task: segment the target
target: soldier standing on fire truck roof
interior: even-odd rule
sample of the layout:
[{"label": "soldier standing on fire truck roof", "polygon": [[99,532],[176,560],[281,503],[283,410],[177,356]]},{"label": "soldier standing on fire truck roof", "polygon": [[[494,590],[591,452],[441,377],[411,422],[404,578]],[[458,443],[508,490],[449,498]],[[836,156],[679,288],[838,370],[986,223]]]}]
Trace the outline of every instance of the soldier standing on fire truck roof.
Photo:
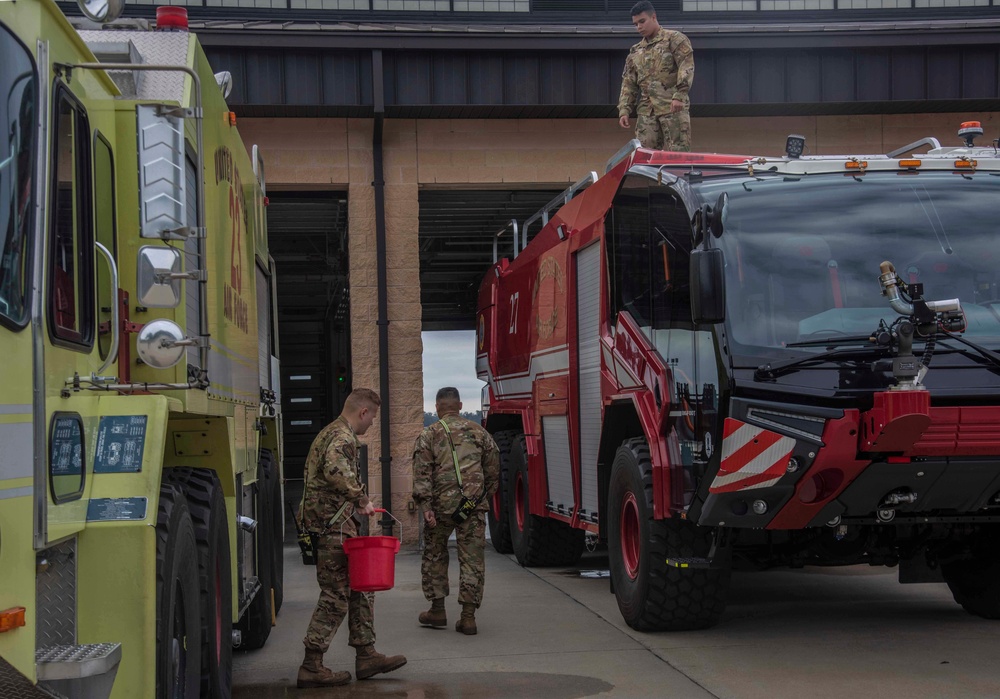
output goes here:
[{"label": "soldier standing on fire truck roof", "polygon": [[456,631],[469,635],[477,634],[475,611],[481,605],[485,573],[485,513],[491,496],[498,486],[499,472],[499,450],[489,433],[480,426],[458,415],[462,406],[457,388],[447,387],[439,390],[436,396],[436,409],[440,421],[425,428],[415,443],[413,458],[413,500],[423,509],[425,545],[421,567],[423,592],[432,607],[418,616],[421,625],[440,628],[447,625],[444,598],[449,594],[448,571],[449,559],[448,542],[452,530],[456,532],[460,578],[459,598],[463,611],[455,627]]},{"label": "soldier standing on fire truck roof", "polygon": [[305,659],[298,672],[297,687],[335,686],[351,682],[351,675],[348,671],[333,672],[322,665],[322,658],[344,617],[348,616],[349,644],[356,649],[356,675],[359,680],[397,669],[406,664],[406,658],[401,655],[387,657],[374,650],[375,635],[373,624],[373,594],[353,591],[349,588],[347,558],[342,548],[343,538],[358,535],[353,514],[372,515],[375,510],[359,480],[359,435],[364,435],[375,419],[381,402],[378,393],[361,387],[350,394],[339,417],[321,431],[312,444],[305,466],[305,486],[300,516],[304,530],[317,534],[317,576],[321,591],[319,600],[304,638]]},{"label": "soldier standing on fire truck roof", "polygon": [[640,0],[631,10],[632,22],[643,39],[632,47],[625,63],[618,106],[619,122],[622,128],[630,128],[630,114],[636,113],[637,117],[635,136],[645,148],[686,152],[690,150],[690,130],[689,93],[694,77],[694,57],[689,39],[683,33],[663,28],[659,25],[654,8],[648,0]]}]

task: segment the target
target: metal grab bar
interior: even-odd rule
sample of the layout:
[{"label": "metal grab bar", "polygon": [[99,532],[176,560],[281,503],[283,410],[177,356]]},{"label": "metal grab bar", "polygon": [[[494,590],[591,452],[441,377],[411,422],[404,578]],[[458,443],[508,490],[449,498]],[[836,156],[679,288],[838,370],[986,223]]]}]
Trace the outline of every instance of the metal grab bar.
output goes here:
[{"label": "metal grab bar", "polygon": [[508,223],[495,234],[493,241],[493,262],[495,265],[498,261],[498,239],[511,227],[513,231],[513,256],[515,259],[519,251],[518,248],[519,237],[518,232],[518,224],[516,219],[511,219]]},{"label": "metal grab bar", "polygon": [[102,243],[94,241],[95,247],[106,257],[111,273],[111,287],[112,293],[111,297],[112,317],[111,325],[112,345],[104,362],[94,375],[98,376],[117,359],[121,332],[118,299],[119,273],[116,263],[111,253]]},{"label": "metal grab bar", "polygon": [[597,182],[599,177],[596,171],[591,171],[588,175],[572,185],[550,201],[524,223],[522,234],[522,250],[528,245],[528,231],[531,224],[541,219],[543,229],[549,220],[549,215],[553,210],[566,204],[581,190]]}]

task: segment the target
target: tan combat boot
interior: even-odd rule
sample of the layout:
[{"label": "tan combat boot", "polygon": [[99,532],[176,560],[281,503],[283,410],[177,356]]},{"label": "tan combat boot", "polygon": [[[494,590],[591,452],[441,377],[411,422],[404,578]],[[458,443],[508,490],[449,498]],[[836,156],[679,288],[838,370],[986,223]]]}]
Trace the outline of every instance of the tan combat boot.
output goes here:
[{"label": "tan combat boot", "polygon": [[463,610],[460,618],[456,623],[455,630],[466,635],[477,635],[477,629],[475,618],[476,605],[463,602]]},{"label": "tan combat boot", "polygon": [[447,624],[446,613],[444,605],[444,598],[437,598],[432,601],[431,607],[428,611],[420,613],[418,620],[421,625],[437,628],[444,628]]},{"label": "tan combat boot", "polygon": [[403,655],[386,656],[376,651],[373,644],[356,648],[357,653],[356,662],[356,675],[358,680],[366,679],[378,674],[391,672],[406,664],[407,660]]},{"label": "tan combat boot", "polygon": [[347,684],[353,679],[348,671],[333,672],[322,665],[323,652],[307,649],[305,653],[305,659],[298,672],[297,681],[297,687],[302,688],[336,686]]}]

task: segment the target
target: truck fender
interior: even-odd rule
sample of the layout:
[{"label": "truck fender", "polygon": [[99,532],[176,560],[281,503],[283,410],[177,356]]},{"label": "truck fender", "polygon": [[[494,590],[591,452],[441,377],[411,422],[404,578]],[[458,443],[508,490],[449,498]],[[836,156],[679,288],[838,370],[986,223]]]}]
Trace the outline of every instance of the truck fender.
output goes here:
[{"label": "truck fender", "polygon": [[[602,512],[606,511],[607,498],[611,467],[618,449],[625,440],[634,437],[644,437],[649,445],[654,468],[654,493],[662,493],[662,487],[657,476],[663,474],[666,461],[657,446],[665,441],[656,435],[652,425],[643,426],[635,394],[628,394],[612,398],[610,403],[605,406],[599,450],[598,465],[598,496]],[[602,540],[606,538],[607,517],[602,516],[599,520],[599,535]],[[655,516],[662,517],[663,498],[656,495],[654,499],[655,507]]]}]

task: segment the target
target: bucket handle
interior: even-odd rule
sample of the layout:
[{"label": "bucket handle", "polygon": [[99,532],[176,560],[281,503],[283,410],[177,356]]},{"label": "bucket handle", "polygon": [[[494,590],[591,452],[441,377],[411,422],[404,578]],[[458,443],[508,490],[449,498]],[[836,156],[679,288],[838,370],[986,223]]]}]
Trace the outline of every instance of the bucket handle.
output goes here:
[{"label": "bucket handle", "polygon": [[[373,514],[380,513],[386,514],[396,522],[399,526],[400,531],[399,536],[400,543],[402,543],[403,537],[403,523],[390,512],[383,508],[375,508]],[[340,528],[341,536],[342,541],[343,539],[343,521]]]}]

